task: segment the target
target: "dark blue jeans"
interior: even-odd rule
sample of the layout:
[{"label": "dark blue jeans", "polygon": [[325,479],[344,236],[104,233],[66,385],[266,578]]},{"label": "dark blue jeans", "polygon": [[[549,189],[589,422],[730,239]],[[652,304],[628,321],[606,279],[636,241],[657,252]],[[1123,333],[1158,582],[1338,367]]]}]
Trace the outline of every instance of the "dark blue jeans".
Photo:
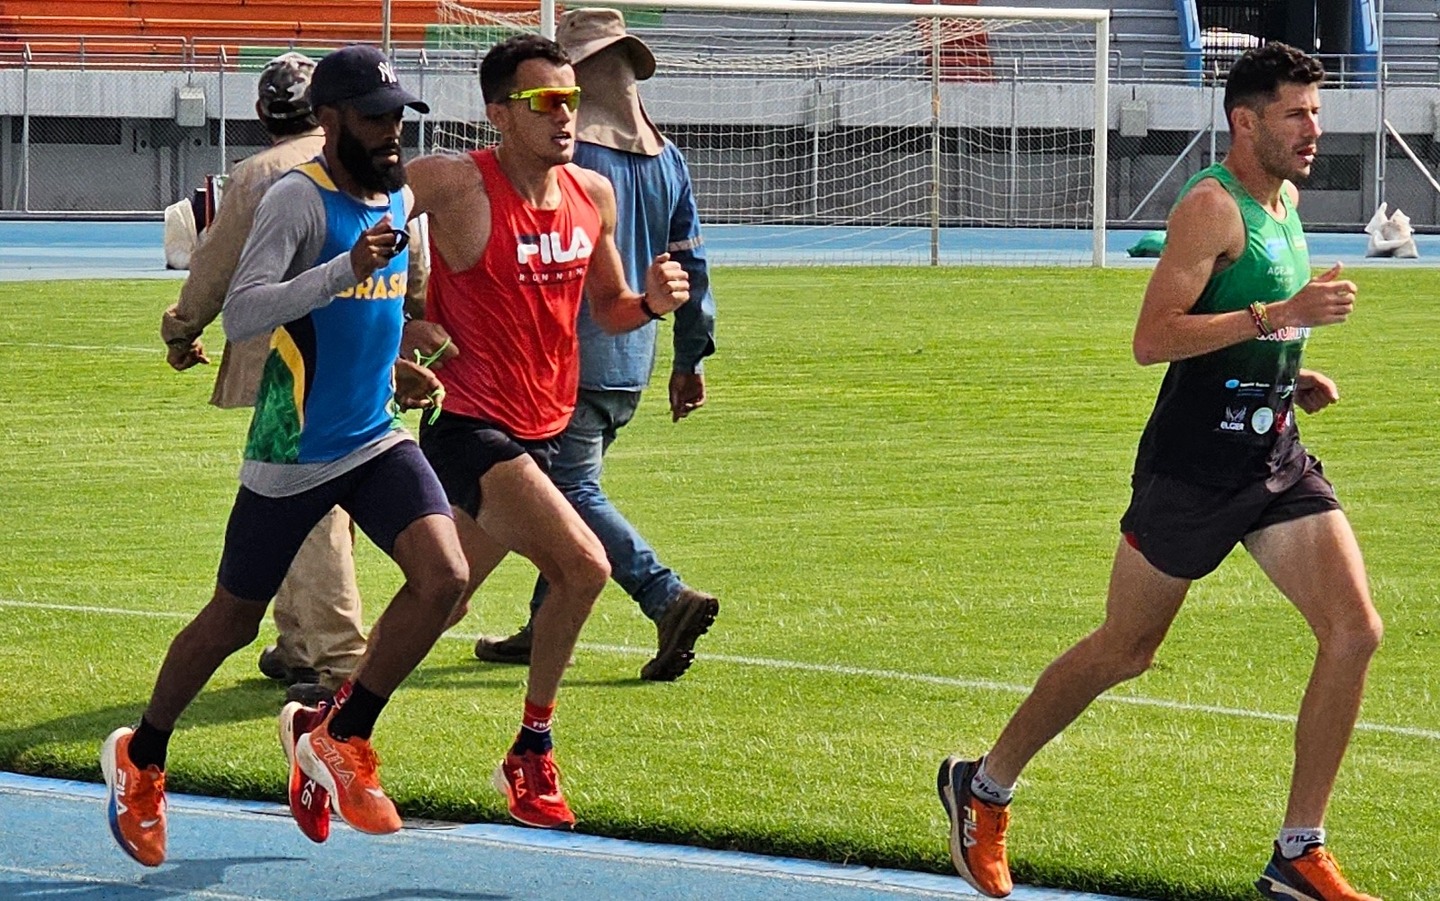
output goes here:
[{"label": "dark blue jeans", "polygon": [[[621,428],[632,419],[642,394],[637,391],[598,391],[580,388],[575,413],[561,438],[560,447],[551,464],[550,477],[602,543],[612,569],[612,578],[634,599],[647,617],[657,622],[684,585],[677,575],[661,563],[650,545],[610,501],[600,484],[604,456]],[[531,599],[531,618],[544,601],[549,584],[540,576]]]}]

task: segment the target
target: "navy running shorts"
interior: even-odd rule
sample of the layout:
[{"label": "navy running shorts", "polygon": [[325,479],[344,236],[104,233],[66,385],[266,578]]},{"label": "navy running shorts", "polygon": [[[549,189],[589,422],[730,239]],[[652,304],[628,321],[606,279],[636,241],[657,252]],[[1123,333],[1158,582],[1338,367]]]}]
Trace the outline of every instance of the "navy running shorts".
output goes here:
[{"label": "navy running shorts", "polygon": [[431,423],[428,418],[421,424],[420,447],[433,468],[452,504],[477,518],[481,502],[480,479],[495,466],[528,454],[545,473],[549,473],[552,461],[560,449],[561,434],[544,439],[518,439],[500,425],[489,421],[443,412]]},{"label": "navy running shorts", "polygon": [[307,491],[284,497],[268,497],[241,486],[230,515],[218,575],[219,584],[238,598],[268,603],[277,591],[302,543],[319,520],[336,505],[347,511],[355,523],[386,555],[392,555],[396,539],[408,526],[427,515],[453,516],[442,487],[415,442],[406,439],[357,467]]},{"label": "navy running shorts", "polygon": [[1319,460],[1305,453],[1290,470],[1266,480],[1235,487],[1205,485],[1161,474],[1136,472],[1132,478],[1132,500],[1120,523],[1126,540],[1142,554],[1150,564],[1171,577],[1194,580],[1213,572],[1243,537],[1269,526],[1319,513],[1342,509],[1331,484],[1325,477]]}]

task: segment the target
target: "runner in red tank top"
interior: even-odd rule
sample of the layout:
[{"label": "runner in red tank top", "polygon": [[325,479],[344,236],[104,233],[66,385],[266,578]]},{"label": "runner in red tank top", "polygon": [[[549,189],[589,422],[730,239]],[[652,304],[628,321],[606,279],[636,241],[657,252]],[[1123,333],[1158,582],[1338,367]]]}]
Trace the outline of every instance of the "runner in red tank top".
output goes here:
[{"label": "runner in red tank top", "polygon": [[610,573],[602,545],[544,472],[574,409],[578,382],[578,344],[575,333],[582,287],[599,326],[618,333],[639,327],[688,301],[688,278],[679,264],[662,253],[647,270],[643,295],[627,286],[615,240],[615,193],[604,176],[572,165],[578,87],[569,60],[554,42],[536,35],[517,35],[494,46],[482,62],[480,79],[488,119],[502,135],[498,146],[469,154],[425,156],[406,167],[419,212],[429,213],[432,263],[426,316],[449,333],[459,352],[438,371],[446,390],[443,414],[421,426],[421,444],[450,498],[472,575],[452,623],[464,615],[470,595],[508,552],[517,552],[534,562],[551,585],[551,594],[534,623],[534,640],[522,728],[493,778],[517,821],[540,827],[569,829],[575,821],[562,793],[551,750],[550,722],[562,676],[584,622]]},{"label": "runner in red tank top", "polygon": [[457,272],[440,252],[434,254],[426,316],[443,327],[464,353],[446,365],[439,374],[446,387],[446,411],[498,423],[515,436],[532,440],[552,437],[563,430],[573,412],[578,385],[578,348],[576,326],[584,279],[601,232],[600,214],[571,166],[555,167],[560,203],[552,210],[527,204],[502,172],[493,147],[468,153],[482,178],[484,192],[489,200],[492,237],[477,263]]}]

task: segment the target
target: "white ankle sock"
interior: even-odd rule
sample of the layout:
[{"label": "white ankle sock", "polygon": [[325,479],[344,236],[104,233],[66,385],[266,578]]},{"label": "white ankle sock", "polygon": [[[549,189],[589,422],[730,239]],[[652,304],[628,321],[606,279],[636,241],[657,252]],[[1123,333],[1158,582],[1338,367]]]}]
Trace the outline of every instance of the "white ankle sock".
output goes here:
[{"label": "white ankle sock", "polygon": [[1013,798],[1014,786],[1003,786],[995,780],[988,774],[984,759],[982,759],[972,780],[971,787],[971,792],[978,797],[993,804],[1004,805],[1009,804]]},{"label": "white ankle sock", "polygon": [[1283,857],[1290,860],[1298,858],[1310,847],[1314,845],[1323,845],[1325,841],[1325,830],[1321,827],[1302,827],[1300,828],[1281,828],[1278,839],[1278,846]]}]

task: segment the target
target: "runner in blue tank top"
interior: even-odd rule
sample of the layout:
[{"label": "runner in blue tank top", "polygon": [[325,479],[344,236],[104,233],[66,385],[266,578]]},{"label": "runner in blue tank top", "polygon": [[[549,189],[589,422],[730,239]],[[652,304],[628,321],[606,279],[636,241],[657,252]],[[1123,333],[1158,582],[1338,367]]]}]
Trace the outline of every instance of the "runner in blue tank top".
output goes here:
[{"label": "runner in blue tank top", "polygon": [[[1192,178],[1170,216],[1167,243],[1148,285],[1134,334],[1133,351],[1139,364],[1170,364],[1136,458],[1131,505],[1123,517],[1102,625],[1049,665],[988,754],[976,759],[949,758],[941,764],[937,788],[951,822],[950,851],[959,874],[988,895],[1002,897],[1012,889],[1005,841],[1014,786],[1024,766],[1103,692],[1147,670],[1194,581],[1209,573],[1240,543],[1310,624],[1319,647],[1298,717],[1290,792],[1281,829],[1257,887],[1268,898],[1289,901],[1375,901],[1351,888],[1325,845],[1324,816],[1359,710],[1366,674],[1382,632],[1354,534],[1319,463],[1300,443],[1293,409],[1314,414],[1339,399],[1334,381],[1300,365],[1304,346],[1314,327],[1343,323],[1353,308],[1357,288],[1334,268],[1312,279],[1293,182],[1309,175],[1318,145],[1322,68],[1317,60],[1281,43],[1243,53],[1230,72],[1224,93],[1232,143],[1224,162]],[[1199,848],[1216,841],[1203,833],[1209,828],[1235,839],[1231,823],[1197,822],[1189,841]],[[1231,799],[1239,805],[1268,798]]]},{"label": "runner in blue tank top", "polygon": [[178,718],[224,660],[253,641],[266,608],[310,529],[337,504],[401,569],[407,580],[385,611],[352,681],[337,691],[335,705],[313,710],[291,702],[280,714],[280,731],[290,765],[289,804],[303,832],[315,842],[328,838],[330,805],[357,830],[382,834],[400,829],[399,813],[378,785],[377,760],[368,740],[377,716],[396,687],[421,660],[442,631],[469,577],[445,493],[413,439],[397,424],[397,407],[428,407],[438,400],[439,381],[427,370],[399,359],[407,263],[402,229],[411,205],[398,141],[404,107],[427,108],[401,88],[386,58],[375,48],[354,45],[333,53],[316,65],[310,95],[326,137],[323,156],[283,176],[264,196],[230,286],[223,321],[231,341],[273,331],[212,600],[172,642],[139,727],[117,729],[105,742],[100,761],[109,789],[108,822],[120,847],[144,865],[157,866],[165,859],[164,764],[169,737]]}]

